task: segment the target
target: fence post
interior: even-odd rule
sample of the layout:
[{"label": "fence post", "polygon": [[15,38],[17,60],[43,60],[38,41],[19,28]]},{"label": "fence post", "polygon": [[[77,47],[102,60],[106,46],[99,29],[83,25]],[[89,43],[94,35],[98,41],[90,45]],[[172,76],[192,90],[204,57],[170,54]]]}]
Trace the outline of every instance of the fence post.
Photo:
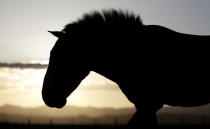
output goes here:
[{"label": "fence post", "polygon": [[207,116],[203,116],[202,119],[202,124],[205,125],[207,124],[206,117]]},{"label": "fence post", "polygon": [[53,119],[51,117],[49,120],[49,125],[53,125]]},{"label": "fence post", "polygon": [[182,116],[180,116],[180,126],[183,126],[184,124],[184,120]]},{"label": "fence post", "polygon": [[74,125],[74,118],[72,117],[71,116],[70,121],[71,125]]},{"label": "fence post", "polygon": [[27,118],[27,125],[30,125],[31,123],[31,122],[30,118]]},{"label": "fence post", "polygon": [[97,118],[94,118],[94,124],[95,126],[98,125],[98,121]]},{"label": "fence post", "polygon": [[119,122],[118,124],[118,118],[116,117],[114,117],[114,125],[117,126],[118,126]]}]

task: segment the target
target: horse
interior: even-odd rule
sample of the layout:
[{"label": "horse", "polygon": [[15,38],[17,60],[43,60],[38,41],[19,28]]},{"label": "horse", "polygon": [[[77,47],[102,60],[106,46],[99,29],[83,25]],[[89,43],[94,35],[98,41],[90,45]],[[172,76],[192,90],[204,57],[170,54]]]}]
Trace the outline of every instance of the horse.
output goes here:
[{"label": "horse", "polygon": [[210,95],[208,91],[210,73],[209,52],[210,35],[197,35],[182,33],[173,30],[159,25],[144,25],[140,16],[132,12],[124,10],[107,9],[109,10],[95,11],[84,14],[81,18],[66,25],[62,31],[48,31],[58,38],[50,53],[49,64],[44,79],[42,91],[42,97],[46,105],[50,107],[62,108],[66,103],[66,99],[77,87],[84,78],[88,75],[90,71],[94,71],[116,82],[122,91],[135,106],[137,110],[135,114],[128,124],[131,127],[139,126],[140,127],[156,127],[158,123],[157,121],[156,112],[163,107],[163,104],[174,106],[182,106],[184,107],[204,105],[210,103]]}]

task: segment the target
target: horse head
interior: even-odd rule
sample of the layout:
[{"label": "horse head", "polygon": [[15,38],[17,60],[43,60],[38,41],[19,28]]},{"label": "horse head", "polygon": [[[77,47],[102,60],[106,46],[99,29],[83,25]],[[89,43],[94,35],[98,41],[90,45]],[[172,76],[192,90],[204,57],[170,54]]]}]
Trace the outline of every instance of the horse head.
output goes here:
[{"label": "horse head", "polygon": [[[66,104],[66,99],[77,87],[82,79],[87,75],[89,71],[87,67],[84,70],[84,63],[80,61],[82,59],[79,59],[77,53],[74,53],[75,51],[69,49],[78,49],[75,47],[80,47],[75,45],[74,44],[74,48],[68,47],[71,43],[69,43],[69,38],[65,32],[61,31],[62,32],[52,31],[48,31],[58,38],[57,42],[55,44],[50,53],[50,58],[48,68],[45,76],[44,79],[42,91],[42,97],[46,105],[53,107],[61,108],[62,107]],[[67,54],[69,58],[65,58],[67,57]]]}]

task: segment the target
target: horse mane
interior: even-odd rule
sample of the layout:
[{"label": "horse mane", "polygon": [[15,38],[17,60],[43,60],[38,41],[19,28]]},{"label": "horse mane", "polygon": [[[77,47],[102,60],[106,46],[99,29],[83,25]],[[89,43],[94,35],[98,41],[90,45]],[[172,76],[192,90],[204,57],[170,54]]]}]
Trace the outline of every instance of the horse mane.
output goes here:
[{"label": "horse mane", "polygon": [[85,25],[90,26],[95,25],[93,26],[102,25],[106,25],[119,26],[123,26],[127,25],[132,26],[143,26],[142,20],[141,20],[140,16],[126,10],[122,10],[111,9],[107,10],[97,11],[92,11],[94,12],[84,14],[83,16],[75,21],[68,24],[64,27],[63,31],[68,32],[72,30],[73,26],[80,25]]}]

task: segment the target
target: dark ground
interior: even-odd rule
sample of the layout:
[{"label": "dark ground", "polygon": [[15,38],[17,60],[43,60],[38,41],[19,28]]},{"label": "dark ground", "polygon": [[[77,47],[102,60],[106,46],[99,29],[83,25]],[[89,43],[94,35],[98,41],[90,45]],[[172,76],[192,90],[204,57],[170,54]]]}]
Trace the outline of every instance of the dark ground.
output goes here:
[{"label": "dark ground", "polygon": [[[103,125],[34,125],[18,124],[2,123],[0,123],[0,129],[128,129],[127,127],[122,125],[120,126]],[[185,128],[190,129],[210,129],[210,125],[206,126],[202,125],[180,125],[182,126],[178,125],[162,125],[157,128],[159,129],[187,129]]]},{"label": "dark ground", "polygon": [[36,124],[32,125],[22,124],[14,124],[4,123],[0,123],[0,129],[99,129],[97,128],[104,129],[125,129],[125,126],[119,126],[103,125],[40,125]]}]

